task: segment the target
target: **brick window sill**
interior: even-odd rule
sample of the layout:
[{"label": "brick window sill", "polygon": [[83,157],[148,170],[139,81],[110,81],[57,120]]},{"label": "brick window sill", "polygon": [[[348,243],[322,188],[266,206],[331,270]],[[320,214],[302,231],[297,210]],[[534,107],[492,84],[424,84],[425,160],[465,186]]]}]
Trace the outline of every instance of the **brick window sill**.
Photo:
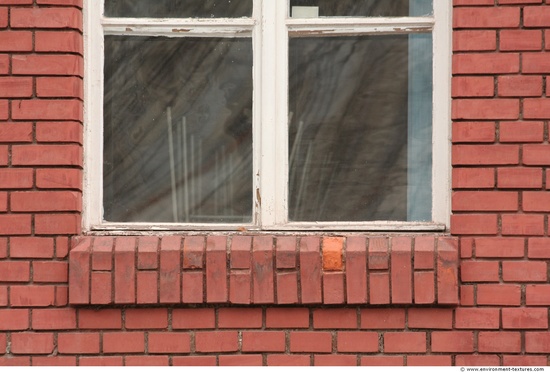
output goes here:
[{"label": "brick window sill", "polygon": [[254,236],[209,234],[199,235],[91,237],[74,237],[70,254],[69,301],[71,305],[139,305],[172,304],[310,304],[339,305],[345,304],[400,305],[458,305],[458,239],[447,236],[422,235],[390,236],[357,235],[337,236]]}]

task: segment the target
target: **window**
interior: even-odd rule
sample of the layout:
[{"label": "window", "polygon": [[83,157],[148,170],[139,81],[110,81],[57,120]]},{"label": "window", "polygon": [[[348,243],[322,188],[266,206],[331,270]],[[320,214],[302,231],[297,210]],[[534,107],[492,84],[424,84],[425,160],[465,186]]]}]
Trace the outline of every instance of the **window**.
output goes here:
[{"label": "window", "polygon": [[444,230],[449,218],[450,2],[425,0],[156,0],[110,0],[89,2],[86,11],[86,197],[85,229],[252,230]]}]

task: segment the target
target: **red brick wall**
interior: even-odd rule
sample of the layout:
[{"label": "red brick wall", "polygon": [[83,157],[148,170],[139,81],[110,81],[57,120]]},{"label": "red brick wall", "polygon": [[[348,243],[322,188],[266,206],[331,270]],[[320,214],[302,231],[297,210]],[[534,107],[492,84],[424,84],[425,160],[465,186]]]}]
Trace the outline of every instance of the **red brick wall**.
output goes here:
[{"label": "red brick wall", "polygon": [[71,236],[80,234],[82,175],[82,0],[0,0],[0,365],[91,364],[155,364],[162,365],[205,364],[388,365],[457,364],[547,365],[550,351],[548,262],[550,258],[548,172],[550,153],[547,124],[550,119],[550,0],[454,0],[453,111],[453,183],[451,233],[460,240],[459,306],[345,304],[341,305],[263,305],[231,306],[227,304],[167,305],[137,308],[113,305],[100,309],[68,306],[68,255]]}]

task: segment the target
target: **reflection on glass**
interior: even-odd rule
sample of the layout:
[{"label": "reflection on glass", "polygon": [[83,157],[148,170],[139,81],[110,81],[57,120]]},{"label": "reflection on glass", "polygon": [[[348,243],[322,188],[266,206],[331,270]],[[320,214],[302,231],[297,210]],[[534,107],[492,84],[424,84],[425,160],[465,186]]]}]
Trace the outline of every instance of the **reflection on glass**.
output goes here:
[{"label": "reflection on glass", "polygon": [[289,137],[289,219],[293,221],[364,221],[383,220],[406,221],[411,220],[424,221],[431,220],[431,172],[432,54],[430,33],[429,34],[393,35],[323,38],[294,38],[290,39]]},{"label": "reflection on glass", "polygon": [[184,38],[161,38],[114,36],[105,36],[104,158],[104,220],[118,222],[250,222],[252,214],[252,47],[250,39]]},{"label": "reflection on glass", "polygon": [[111,17],[120,17],[181,18],[207,18],[230,17],[250,17],[252,14],[252,0],[152,0],[105,0],[105,15]]},{"label": "reflection on glass", "polygon": [[[348,16],[359,17],[394,17],[417,16],[429,15],[433,13],[433,0],[332,0],[290,0],[291,10],[291,16],[296,18],[297,14],[292,13],[292,7],[318,7],[319,16],[324,17],[344,17]],[[298,17],[303,17],[299,14]]]}]

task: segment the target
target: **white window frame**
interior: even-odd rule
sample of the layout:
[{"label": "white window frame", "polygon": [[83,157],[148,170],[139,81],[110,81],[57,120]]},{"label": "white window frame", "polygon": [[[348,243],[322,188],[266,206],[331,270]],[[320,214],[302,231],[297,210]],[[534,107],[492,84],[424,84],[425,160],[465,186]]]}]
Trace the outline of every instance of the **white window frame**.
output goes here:
[{"label": "white window frame", "polygon": [[[158,231],[193,230],[336,230],[385,231],[444,231],[448,229],[450,217],[450,124],[451,34],[451,1],[434,0],[433,17],[327,17],[300,19],[288,17],[288,0],[254,0],[253,18],[180,19],[124,18],[103,17],[103,0],[84,0],[85,94],[84,194],[83,231]],[[120,223],[104,222],[102,216],[103,194],[103,88],[104,38],[105,34],[180,37],[252,37],[254,54],[253,73],[254,88],[253,99],[253,137],[254,203],[253,220],[251,224],[143,223]],[[288,222],[288,122],[288,44],[289,34],[307,35],[307,33],[333,35],[378,34],[431,31],[433,39],[433,97],[432,142],[433,146],[432,185],[432,222],[367,221],[363,222]]]}]

